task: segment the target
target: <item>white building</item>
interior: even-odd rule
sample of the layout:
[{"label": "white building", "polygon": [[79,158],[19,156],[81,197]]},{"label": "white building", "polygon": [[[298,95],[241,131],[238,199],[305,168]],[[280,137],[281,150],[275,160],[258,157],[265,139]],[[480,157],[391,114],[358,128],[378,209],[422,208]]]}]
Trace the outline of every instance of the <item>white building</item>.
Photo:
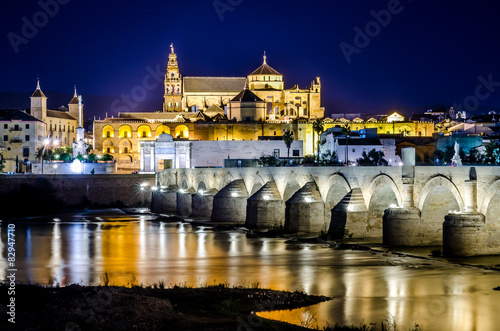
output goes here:
[{"label": "white building", "polygon": [[[256,141],[175,141],[170,134],[161,134],[156,141],[140,141],[141,156],[140,169],[141,172],[155,172],[170,168],[224,167],[224,159],[258,159],[263,156],[272,155],[278,157],[285,157],[289,154],[285,144],[282,140]],[[303,157],[303,141],[293,141],[290,148],[290,156],[297,157]]]}]

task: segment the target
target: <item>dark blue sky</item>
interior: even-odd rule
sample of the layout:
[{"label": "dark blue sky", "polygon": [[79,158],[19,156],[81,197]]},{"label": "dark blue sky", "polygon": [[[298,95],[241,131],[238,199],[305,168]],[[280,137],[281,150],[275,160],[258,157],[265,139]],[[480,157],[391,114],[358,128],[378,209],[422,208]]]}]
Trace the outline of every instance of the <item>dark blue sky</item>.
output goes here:
[{"label": "dark blue sky", "polygon": [[[164,71],[171,41],[179,58],[181,73],[186,76],[245,76],[261,64],[263,51],[267,51],[268,63],[284,75],[286,87],[298,84],[303,88],[317,76],[321,76],[323,87],[323,102],[327,107],[331,102],[339,100],[375,107],[423,107],[440,104],[467,103],[471,110],[478,100],[482,106],[500,108],[500,78],[499,51],[500,21],[498,17],[500,6],[497,1],[432,1],[416,0],[386,1],[281,1],[235,0],[171,1],[125,0],[118,2],[87,0],[50,0],[41,2],[58,3],[57,13],[51,17],[42,15],[43,7],[36,1],[8,1],[0,14],[0,60],[0,91],[31,92],[39,75],[44,92],[54,91],[71,94],[74,83],[82,95],[118,96],[131,93],[136,86],[144,86],[143,79],[158,66]],[[368,23],[370,40],[358,40],[356,52],[351,54],[349,64],[341,49],[341,42],[355,47],[356,26],[364,32]],[[374,24],[373,11],[389,10],[393,12],[387,25]],[[159,83],[157,88],[148,91],[146,98],[161,108],[163,89]],[[24,21],[32,23],[38,19],[39,31],[23,34]],[[94,112],[112,112],[109,104],[95,106]],[[478,88],[480,76],[490,82],[487,87]],[[25,39],[13,48],[14,34]],[[134,110],[153,111],[147,107],[140,104]]]}]

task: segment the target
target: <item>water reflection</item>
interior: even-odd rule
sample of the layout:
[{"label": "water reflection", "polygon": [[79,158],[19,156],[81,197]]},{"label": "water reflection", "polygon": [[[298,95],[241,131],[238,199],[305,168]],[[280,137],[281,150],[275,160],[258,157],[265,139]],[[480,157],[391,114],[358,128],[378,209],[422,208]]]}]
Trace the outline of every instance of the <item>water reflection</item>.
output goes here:
[{"label": "water reflection", "polygon": [[[410,328],[416,322],[427,330],[442,329],[491,330],[500,323],[500,293],[491,289],[500,285],[500,273],[474,268],[459,267],[441,262],[432,262],[396,256],[384,256],[361,251],[341,251],[319,245],[299,244],[286,244],[283,239],[249,238],[242,232],[213,231],[209,228],[181,223],[153,222],[143,216],[100,215],[100,219],[80,216],[76,222],[68,222],[67,217],[52,223],[17,223],[16,228],[18,281],[28,283],[60,283],[64,285],[75,283],[92,284],[101,283],[106,272],[112,285],[128,285],[136,283],[151,284],[164,281],[166,285],[181,284],[192,286],[225,282],[235,285],[251,286],[257,284],[263,287],[284,290],[301,290],[308,293],[335,297],[332,301],[290,312],[261,313],[262,316],[322,327],[329,323],[352,324],[395,321],[400,329]],[[1,233],[0,246],[4,258],[0,260],[0,277],[6,280],[6,224],[0,224]],[[500,257],[490,257],[491,264],[500,264]]]}]

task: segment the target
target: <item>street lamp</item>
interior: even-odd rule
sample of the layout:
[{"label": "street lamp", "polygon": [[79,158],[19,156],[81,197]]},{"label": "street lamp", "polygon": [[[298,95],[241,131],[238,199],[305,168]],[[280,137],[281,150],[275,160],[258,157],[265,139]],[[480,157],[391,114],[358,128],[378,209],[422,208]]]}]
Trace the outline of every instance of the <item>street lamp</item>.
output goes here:
[{"label": "street lamp", "polygon": [[43,140],[43,148],[41,156],[42,168],[42,176],[44,173],[43,167],[44,165],[44,160],[45,150],[48,145],[49,145],[50,141],[50,140],[51,139],[47,138]]}]

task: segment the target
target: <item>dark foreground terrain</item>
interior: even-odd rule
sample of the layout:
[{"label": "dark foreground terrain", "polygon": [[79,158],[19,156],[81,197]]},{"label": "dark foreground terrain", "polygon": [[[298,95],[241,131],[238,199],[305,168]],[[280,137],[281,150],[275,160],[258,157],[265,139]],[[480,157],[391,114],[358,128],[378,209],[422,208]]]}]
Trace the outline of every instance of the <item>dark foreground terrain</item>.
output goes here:
[{"label": "dark foreground terrain", "polygon": [[[285,292],[261,289],[232,288],[223,284],[202,288],[189,288],[176,286],[164,290],[160,286],[148,287],[83,286],[73,285],[65,287],[45,287],[33,285],[16,285],[15,296],[8,295],[9,287],[5,285],[0,285],[0,330],[239,330],[306,330],[297,326],[262,319],[252,313],[257,311],[296,308],[330,300],[323,296],[312,296],[299,292]],[[8,321],[10,309],[7,305],[11,297],[15,297],[15,324]]]}]

